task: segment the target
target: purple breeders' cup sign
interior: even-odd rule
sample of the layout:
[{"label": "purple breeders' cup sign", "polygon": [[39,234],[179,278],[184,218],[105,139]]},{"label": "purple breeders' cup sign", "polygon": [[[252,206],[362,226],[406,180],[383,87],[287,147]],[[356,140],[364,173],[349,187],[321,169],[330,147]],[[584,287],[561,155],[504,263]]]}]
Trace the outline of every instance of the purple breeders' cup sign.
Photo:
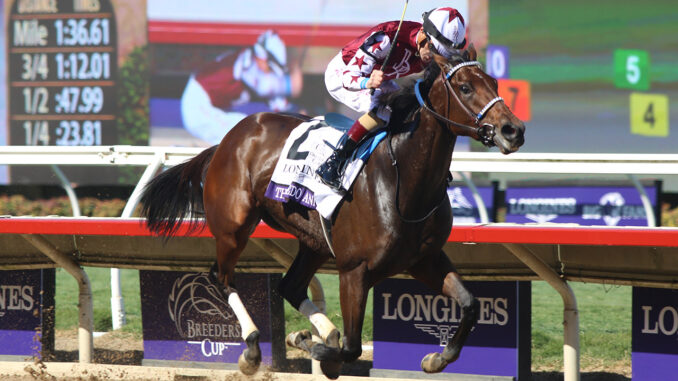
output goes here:
[{"label": "purple breeders' cup sign", "polygon": [[[454,220],[454,224],[466,224],[481,223],[478,206],[471,190],[464,186],[453,186],[448,187],[447,192],[453,212]],[[488,217],[490,222],[495,220],[494,200],[495,194],[495,189],[496,185],[492,186],[480,186],[476,187],[480,196],[484,203],[487,210]]]},{"label": "purple breeders' cup sign", "polygon": [[43,358],[53,351],[54,345],[53,325],[54,321],[54,299],[55,269],[46,269],[44,270],[32,270],[0,271],[0,359],[6,359],[23,360],[30,357]]},{"label": "purple breeders' cup sign", "polygon": [[637,381],[664,381],[675,380],[678,373],[678,291],[669,289],[633,287],[632,316],[632,380]]},{"label": "purple breeders' cup sign", "polygon": [[[421,371],[420,364],[422,358],[429,353],[442,351],[458,327],[460,320],[460,307],[451,299],[437,294],[418,281],[409,279],[386,279],[374,288],[373,333],[374,337],[373,376],[386,376],[394,371]],[[466,282],[467,287],[479,301],[480,307],[478,323],[470,334],[458,360],[446,368],[443,372],[510,377],[525,377],[530,368],[530,282]]]},{"label": "purple breeders' cup sign", "polygon": [[[241,335],[241,328],[233,312],[216,287],[210,280],[207,273],[151,271],[140,271],[143,337],[144,341],[144,364],[166,361],[224,363],[237,363],[238,357],[246,347]],[[283,346],[284,320],[282,309],[282,301],[277,293],[273,294],[272,290],[279,279],[279,275],[237,273],[235,279],[239,295],[261,334],[260,343],[264,364],[274,365],[273,346],[279,351],[279,346]]]},{"label": "purple breeders' cup sign", "polygon": [[[562,185],[518,186],[514,187],[509,184],[506,190],[506,222],[525,223],[576,223],[582,225],[633,226],[648,226],[647,217],[639,194],[636,188],[631,185],[606,185],[596,186]],[[660,190],[660,182],[652,186],[644,186],[645,191],[657,214],[657,201]]]},{"label": "purple breeders' cup sign", "polygon": [[491,76],[498,79],[501,78],[508,79],[510,75],[509,64],[510,58],[509,49],[507,46],[489,45],[488,44],[486,58],[487,73]]}]

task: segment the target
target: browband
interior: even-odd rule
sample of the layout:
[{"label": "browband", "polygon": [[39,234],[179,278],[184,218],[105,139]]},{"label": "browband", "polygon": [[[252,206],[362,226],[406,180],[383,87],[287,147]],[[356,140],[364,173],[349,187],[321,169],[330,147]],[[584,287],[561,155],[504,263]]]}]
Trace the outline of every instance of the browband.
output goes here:
[{"label": "browband", "polygon": [[482,64],[478,61],[470,61],[466,62],[463,62],[451,68],[446,74],[446,80],[448,80],[454,75],[456,71],[464,67],[469,66],[478,66],[482,68]]}]

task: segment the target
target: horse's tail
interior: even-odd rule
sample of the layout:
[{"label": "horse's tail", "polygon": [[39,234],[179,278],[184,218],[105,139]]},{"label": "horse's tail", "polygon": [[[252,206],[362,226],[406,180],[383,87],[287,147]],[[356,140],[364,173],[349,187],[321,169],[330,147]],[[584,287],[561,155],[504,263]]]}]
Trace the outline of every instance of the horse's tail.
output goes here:
[{"label": "horse's tail", "polygon": [[190,160],[170,168],[159,174],[146,185],[140,199],[142,205],[141,215],[147,219],[147,226],[153,233],[167,237],[175,235],[184,220],[190,220],[188,233],[204,228],[204,221],[200,218],[204,216],[203,197],[203,181],[206,170],[218,146],[214,146],[205,150]]}]

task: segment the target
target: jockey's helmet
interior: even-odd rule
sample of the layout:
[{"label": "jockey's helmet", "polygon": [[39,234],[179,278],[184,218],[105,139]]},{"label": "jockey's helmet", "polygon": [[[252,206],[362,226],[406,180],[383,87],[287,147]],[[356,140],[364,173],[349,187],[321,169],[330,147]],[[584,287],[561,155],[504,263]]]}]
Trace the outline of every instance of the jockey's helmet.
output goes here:
[{"label": "jockey's helmet", "polygon": [[465,23],[462,15],[456,9],[449,7],[440,7],[427,12],[422,15],[424,32],[430,40],[439,54],[449,58],[454,50],[463,48],[466,43],[465,35],[466,31]]},{"label": "jockey's helmet", "polygon": [[259,36],[253,47],[256,57],[262,59],[266,60],[278,69],[283,70],[286,66],[286,47],[283,41],[275,31],[271,30],[267,30]]}]

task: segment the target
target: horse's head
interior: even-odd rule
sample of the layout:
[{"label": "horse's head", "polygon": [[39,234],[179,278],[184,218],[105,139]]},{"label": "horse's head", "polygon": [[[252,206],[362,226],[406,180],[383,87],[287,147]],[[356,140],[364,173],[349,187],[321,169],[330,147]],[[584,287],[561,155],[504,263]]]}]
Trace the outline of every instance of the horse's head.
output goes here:
[{"label": "horse's head", "polygon": [[[482,70],[480,63],[476,59],[476,52],[472,44],[468,49],[448,59],[437,54],[432,64],[428,67],[420,90],[418,86],[414,89],[421,104],[439,120],[447,124],[453,133],[472,137],[489,147],[496,145],[502,153],[507,154],[517,151],[524,142],[525,125],[511,111],[497,93],[497,81]],[[428,86],[428,105],[420,92],[424,92]]]}]

